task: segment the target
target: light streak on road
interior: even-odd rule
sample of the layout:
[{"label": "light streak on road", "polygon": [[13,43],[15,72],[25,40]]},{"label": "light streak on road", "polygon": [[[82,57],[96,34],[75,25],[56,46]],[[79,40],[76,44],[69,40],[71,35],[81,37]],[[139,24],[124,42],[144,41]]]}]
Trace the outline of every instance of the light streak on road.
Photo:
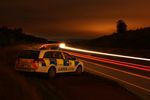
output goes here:
[{"label": "light streak on road", "polygon": [[116,65],[119,65],[119,67],[124,66],[125,67],[132,68],[136,69],[150,72],[150,67],[149,66],[145,66],[143,65],[130,63],[121,61],[106,59],[107,58],[96,57],[83,54],[75,53],[71,52],[67,52],[75,56],[77,56],[83,58],[92,60],[102,62],[108,63]]},{"label": "light streak on road", "polygon": [[[116,68],[109,67],[101,64],[99,64],[92,62],[84,60],[80,60],[82,61],[96,66],[102,67],[107,69],[116,71],[130,75],[135,76],[137,77],[147,79],[145,80],[150,80],[150,77],[145,76],[138,74],[133,73],[128,71],[121,70]],[[86,68],[87,70],[87,67]]]},{"label": "light streak on road", "polygon": [[[102,74],[105,76],[110,77],[110,78],[121,82],[127,84],[138,88],[148,92],[150,93],[150,90],[141,86],[137,85],[132,83],[119,78],[113,76],[99,71],[95,70],[91,68],[86,68],[86,69],[91,71],[95,73]],[[141,76],[137,74],[131,73],[126,71],[122,71],[117,69],[110,68],[113,70],[120,71],[118,72],[123,72],[123,73],[131,75],[136,76],[147,79],[148,81],[149,79],[149,77]],[[86,63],[90,63],[94,65],[102,67],[103,66],[95,63],[89,62]],[[111,69],[108,67],[104,66],[103,67]]]},{"label": "light streak on road", "polygon": [[[149,96],[150,90],[149,84],[150,78],[150,77],[146,76],[145,74],[139,73],[135,71],[132,71],[132,69],[135,69],[139,71],[145,71],[150,72],[150,66],[148,66],[137,64],[132,63],[128,62],[120,61],[112,59],[97,57],[89,55],[87,54],[89,53],[93,54],[106,55],[104,56],[118,57],[131,59],[147,61],[150,61],[150,59],[146,58],[136,57],[123,55],[107,53],[104,52],[100,52],[87,50],[76,48],[71,47],[64,45],[66,44],[61,44],[59,47],[65,50],[69,53],[75,56],[77,56],[81,58],[80,60],[86,65],[85,70],[88,72],[96,75],[105,77],[116,81],[122,84],[128,89],[134,93],[138,95],[142,98],[146,100],[149,100],[150,94]],[[96,62],[101,62],[117,65],[119,65],[115,67],[107,66],[106,66],[102,64]],[[129,70],[125,70],[123,69],[118,67],[125,67]],[[79,52],[83,52],[86,54],[80,53],[76,53]],[[77,51],[78,52],[73,52],[73,51]],[[94,60],[95,62],[93,62]]]},{"label": "light streak on road", "polygon": [[86,71],[92,74],[107,78],[111,79],[112,80],[116,81],[133,93],[137,95],[141,98],[143,99],[141,100],[149,100],[150,96],[150,86],[149,88],[150,77],[144,76],[141,74],[137,74],[133,72],[128,71],[115,68],[112,68],[112,67],[101,64],[100,64],[93,62],[85,60],[82,60],[82,62],[84,62],[86,67],[85,68]]},{"label": "light streak on road", "polygon": [[146,58],[136,57],[123,55],[115,54],[107,53],[94,51],[81,49],[77,48],[75,48],[67,46],[63,43],[62,42],[59,46],[60,48],[69,50],[82,52],[89,53],[102,55],[116,57],[127,58],[131,59],[140,60],[146,61],[150,61],[150,59]]}]

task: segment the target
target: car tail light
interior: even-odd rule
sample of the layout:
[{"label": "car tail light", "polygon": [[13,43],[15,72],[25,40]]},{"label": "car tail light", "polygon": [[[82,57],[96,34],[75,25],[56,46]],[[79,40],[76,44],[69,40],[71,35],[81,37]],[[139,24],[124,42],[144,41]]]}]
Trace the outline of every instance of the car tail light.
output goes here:
[{"label": "car tail light", "polygon": [[32,67],[35,69],[39,68],[38,67],[38,61],[36,60],[34,60],[32,64]]}]

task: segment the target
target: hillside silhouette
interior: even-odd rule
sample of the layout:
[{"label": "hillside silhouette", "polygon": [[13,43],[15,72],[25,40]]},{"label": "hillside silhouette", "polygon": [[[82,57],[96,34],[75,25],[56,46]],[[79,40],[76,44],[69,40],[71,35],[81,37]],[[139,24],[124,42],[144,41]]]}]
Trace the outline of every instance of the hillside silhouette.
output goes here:
[{"label": "hillside silhouette", "polygon": [[1,26],[3,27],[0,27],[0,46],[4,46],[16,44],[27,43],[45,43],[49,42],[45,39],[37,37],[30,35],[25,34],[22,29],[23,28],[18,28],[12,29],[5,26]]},{"label": "hillside silhouette", "polygon": [[75,44],[78,45],[82,45],[94,48],[119,48],[134,49],[150,49],[150,27],[146,27],[144,28],[133,30],[126,31],[122,33],[119,33],[117,32],[110,35],[103,36],[95,39],[83,41]]}]

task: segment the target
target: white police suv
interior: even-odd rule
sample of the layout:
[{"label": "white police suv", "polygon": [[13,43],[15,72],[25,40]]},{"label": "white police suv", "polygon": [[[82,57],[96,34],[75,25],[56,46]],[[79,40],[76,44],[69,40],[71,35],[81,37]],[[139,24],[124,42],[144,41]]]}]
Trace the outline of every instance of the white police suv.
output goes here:
[{"label": "white police suv", "polygon": [[72,72],[76,72],[77,74],[81,74],[84,70],[83,63],[80,61],[76,59],[77,58],[73,56],[66,52],[59,50],[25,50],[21,52],[20,52],[17,57],[16,61],[15,68],[17,71],[36,72],[44,73],[48,73],[48,76],[51,78],[55,77],[56,73],[61,73]]}]

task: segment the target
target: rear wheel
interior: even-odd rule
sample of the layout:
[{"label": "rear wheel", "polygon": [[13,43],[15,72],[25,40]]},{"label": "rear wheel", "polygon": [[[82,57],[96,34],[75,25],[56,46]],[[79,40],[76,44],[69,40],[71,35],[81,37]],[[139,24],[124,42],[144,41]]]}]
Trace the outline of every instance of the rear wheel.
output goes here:
[{"label": "rear wheel", "polygon": [[56,75],[56,69],[53,67],[49,69],[48,74],[49,79],[50,78],[54,78]]},{"label": "rear wheel", "polygon": [[76,74],[79,75],[82,73],[82,66],[78,66],[76,70]]}]

